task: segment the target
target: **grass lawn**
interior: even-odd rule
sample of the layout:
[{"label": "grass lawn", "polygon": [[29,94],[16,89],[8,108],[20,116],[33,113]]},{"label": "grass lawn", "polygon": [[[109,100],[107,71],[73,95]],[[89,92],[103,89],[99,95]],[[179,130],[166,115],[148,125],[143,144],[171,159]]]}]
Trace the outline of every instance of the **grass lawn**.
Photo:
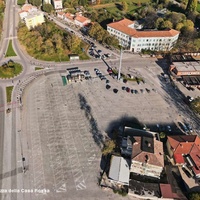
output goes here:
[{"label": "grass lawn", "polygon": [[13,86],[8,86],[7,88],[6,86],[6,91],[7,103],[11,102],[11,98],[12,94]]},{"label": "grass lawn", "polygon": [[13,63],[13,64],[9,66],[10,65],[4,66],[0,66],[0,78],[12,78],[17,75],[21,73],[23,68],[22,67],[19,63]]},{"label": "grass lawn", "polygon": [[16,54],[12,46],[12,42],[10,39],[7,51],[5,57],[17,56],[16,55]]},{"label": "grass lawn", "polygon": [[40,67],[39,67],[35,67],[35,71],[45,69]]}]

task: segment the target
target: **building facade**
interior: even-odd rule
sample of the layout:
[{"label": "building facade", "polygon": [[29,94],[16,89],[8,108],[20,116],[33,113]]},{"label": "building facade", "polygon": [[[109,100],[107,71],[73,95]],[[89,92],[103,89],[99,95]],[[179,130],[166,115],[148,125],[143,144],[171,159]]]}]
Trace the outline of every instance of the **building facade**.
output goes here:
[{"label": "building facade", "polygon": [[53,0],[54,9],[56,10],[60,10],[63,9],[62,0]]},{"label": "building facade", "polygon": [[124,19],[119,21],[111,23],[107,25],[107,31],[108,31],[110,35],[114,36],[119,40],[119,44],[123,46],[126,49],[136,53],[141,52],[142,49],[146,50],[159,51],[166,51],[171,50],[178,39],[179,35],[179,31],[173,30],[175,29],[165,30],[142,30],[140,25],[136,22],[126,19]]},{"label": "building facade", "polygon": [[33,28],[45,22],[44,15],[42,12],[38,11],[33,13],[32,13],[27,16],[24,18],[25,22],[26,25],[29,30],[32,28]]}]

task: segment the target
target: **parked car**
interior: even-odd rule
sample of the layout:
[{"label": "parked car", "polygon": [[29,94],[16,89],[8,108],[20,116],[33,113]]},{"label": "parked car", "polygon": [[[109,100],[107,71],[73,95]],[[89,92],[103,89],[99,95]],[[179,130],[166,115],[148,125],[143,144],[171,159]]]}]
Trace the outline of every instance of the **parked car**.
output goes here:
[{"label": "parked car", "polygon": [[111,87],[111,86],[107,84],[106,87],[106,89],[110,89]]},{"label": "parked car", "polygon": [[114,88],[116,89],[113,89],[114,94],[115,93],[118,93],[118,89]]},{"label": "parked car", "polygon": [[106,83],[110,83],[111,82],[107,79],[106,78]]},{"label": "parked car", "polygon": [[157,90],[153,88],[152,91],[156,92],[157,94]]},{"label": "parked car", "polygon": [[185,124],[185,125],[189,131],[189,132],[193,132],[193,130],[190,124],[186,123]]},{"label": "parked car", "polygon": [[126,87],[124,86],[122,86],[122,90],[126,90]]},{"label": "parked car", "polygon": [[130,88],[128,87],[127,86],[126,90],[129,94],[130,91]]},{"label": "parked car", "polygon": [[144,93],[144,90],[142,89],[140,89],[141,93]]},{"label": "parked car", "polygon": [[168,125],[167,128],[168,131],[171,132],[171,126]]},{"label": "parked car", "polygon": [[138,90],[135,90],[135,94],[138,94],[139,93]]},{"label": "parked car", "polygon": [[109,69],[107,70],[109,74],[113,73],[112,69],[111,68],[107,68]]}]

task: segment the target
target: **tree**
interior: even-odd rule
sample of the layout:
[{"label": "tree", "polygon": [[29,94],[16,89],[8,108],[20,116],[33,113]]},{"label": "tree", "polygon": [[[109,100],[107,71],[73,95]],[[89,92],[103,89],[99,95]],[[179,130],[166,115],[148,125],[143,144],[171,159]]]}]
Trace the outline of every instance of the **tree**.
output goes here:
[{"label": "tree", "polygon": [[181,29],[184,25],[183,23],[178,23],[175,28],[176,30],[180,31]]},{"label": "tree", "polygon": [[21,6],[24,5],[26,0],[17,0],[17,4]]},{"label": "tree", "polygon": [[127,7],[127,2],[123,1],[122,4],[122,9],[123,11],[127,11],[128,5]]},{"label": "tree", "polygon": [[166,16],[166,19],[171,21],[173,23],[173,27],[176,27],[177,24],[184,21],[185,19],[186,21],[186,16],[184,14],[175,12],[172,12]]},{"label": "tree", "polygon": [[189,200],[200,200],[200,193],[198,192],[192,192],[194,193],[190,193],[189,196]]},{"label": "tree", "polygon": [[45,4],[42,6],[42,10],[48,13],[51,13],[53,11],[53,7],[52,4]]},{"label": "tree", "polygon": [[188,0],[188,5],[187,3],[186,11],[187,13],[191,12],[195,12],[197,8],[197,0]]},{"label": "tree", "polygon": [[41,6],[42,2],[42,0],[31,0],[32,4],[37,7]]},{"label": "tree", "polygon": [[104,147],[102,151],[102,154],[105,156],[113,152],[113,151],[115,147],[116,146],[114,141],[112,140],[107,140],[105,143]]}]

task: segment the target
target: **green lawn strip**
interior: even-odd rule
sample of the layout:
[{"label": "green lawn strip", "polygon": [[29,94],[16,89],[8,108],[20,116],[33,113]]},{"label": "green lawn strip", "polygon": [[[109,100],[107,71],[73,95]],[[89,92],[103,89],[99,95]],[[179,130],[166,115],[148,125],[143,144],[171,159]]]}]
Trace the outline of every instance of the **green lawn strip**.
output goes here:
[{"label": "green lawn strip", "polygon": [[40,67],[39,67],[35,67],[35,71],[45,69]]},{"label": "green lawn strip", "polygon": [[7,88],[6,86],[6,91],[7,103],[11,102],[11,98],[12,94],[13,86],[8,86]]},{"label": "green lawn strip", "polygon": [[16,54],[12,46],[12,40],[10,40],[9,43],[7,51],[5,57],[17,56],[16,55]]},{"label": "green lawn strip", "polygon": [[12,78],[17,75],[21,73],[23,68],[22,67],[19,63],[13,63],[13,65],[11,66],[3,67],[5,66],[0,66],[0,78]]}]

